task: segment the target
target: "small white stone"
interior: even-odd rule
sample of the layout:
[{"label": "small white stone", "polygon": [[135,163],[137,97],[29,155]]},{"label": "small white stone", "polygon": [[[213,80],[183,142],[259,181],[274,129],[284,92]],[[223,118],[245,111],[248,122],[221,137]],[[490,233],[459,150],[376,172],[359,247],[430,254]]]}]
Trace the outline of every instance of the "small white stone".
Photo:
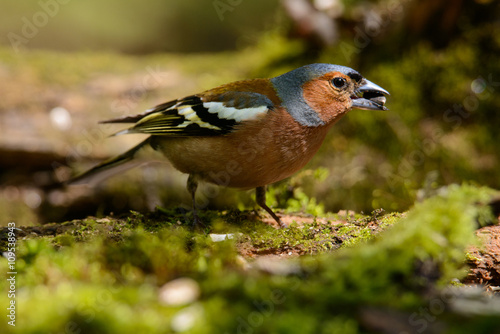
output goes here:
[{"label": "small white stone", "polygon": [[26,205],[32,209],[36,209],[40,206],[42,202],[42,198],[39,192],[35,190],[27,190],[24,194],[24,201]]},{"label": "small white stone", "polygon": [[70,129],[72,125],[72,121],[70,113],[65,108],[59,107],[55,107],[57,108],[53,108],[50,112],[50,118],[53,125],[57,128],[61,130],[66,131]]},{"label": "small white stone", "polygon": [[225,240],[234,239],[234,234],[209,234],[210,237],[213,242],[220,242]]},{"label": "small white stone", "polygon": [[194,280],[190,278],[180,278],[171,281],[165,284],[160,288],[159,295],[159,299],[162,304],[170,306],[179,306],[188,304],[193,302],[199,298],[200,293],[200,289],[198,283]]}]

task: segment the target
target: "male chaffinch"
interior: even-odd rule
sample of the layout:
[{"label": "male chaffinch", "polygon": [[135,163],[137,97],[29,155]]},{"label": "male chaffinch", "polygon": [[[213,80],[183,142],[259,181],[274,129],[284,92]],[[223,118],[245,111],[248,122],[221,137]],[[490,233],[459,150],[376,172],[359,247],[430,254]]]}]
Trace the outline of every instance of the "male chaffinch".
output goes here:
[{"label": "male chaffinch", "polygon": [[362,77],[357,71],[347,67],[329,64],[310,64],[270,79],[255,79],[233,82],[200,93],[164,103],[137,115],[108,120],[102,123],[135,123],[133,126],[116,134],[142,133],[152,135],[125,153],[101,163],[73,180],[80,182],[95,174],[132,160],[139,150],[148,145],[159,151],[180,171],[189,175],[187,185],[193,201],[195,224],[199,221],[196,211],[195,194],[199,180],[223,186],[245,189],[256,188],[256,202],[272,216],[280,226],[284,226],[279,217],[265,204],[265,186],[289,177],[303,167],[319,149],[329,129],[352,108],[375,110],[386,110],[384,94],[390,94],[384,89]]}]

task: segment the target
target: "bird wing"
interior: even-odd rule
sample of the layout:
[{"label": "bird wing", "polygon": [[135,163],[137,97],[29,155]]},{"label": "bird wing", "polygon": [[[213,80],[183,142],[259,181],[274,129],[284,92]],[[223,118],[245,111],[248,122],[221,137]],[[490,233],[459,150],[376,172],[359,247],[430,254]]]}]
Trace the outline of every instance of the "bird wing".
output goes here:
[{"label": "bird wing", "polygon": [[206,136],[221,135],[229,133],[241,122],[258,119],[266,115],[268,111],[275,107],[267,96],[259,93],[244,91],[227,91],[215,93],[209,91],[201,94],[189,96],[179,100],[170,101],[159,105],[141,114],[104,121],[103,123],[135,123],[135,126],[116,134],[137,133],[142,133],[154,135],[185,136]]}]

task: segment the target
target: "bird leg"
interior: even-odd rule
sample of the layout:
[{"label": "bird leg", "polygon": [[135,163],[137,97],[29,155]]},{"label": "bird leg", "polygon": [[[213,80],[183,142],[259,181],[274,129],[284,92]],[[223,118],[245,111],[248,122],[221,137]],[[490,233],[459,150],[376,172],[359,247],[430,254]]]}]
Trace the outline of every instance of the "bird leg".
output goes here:
[{"label": "bird leg", "polygon": [[267,211],[278,224],[279,224],[280,228],[286,228],[286,226],[281,220],[272,210],[272,209],[267,206],[266,201],[266,193],[265,186],[261,186],[256,188],[256,201],[258,205]]},{"label": "bird leg", "polygon": [[198,185],[198,181],[197,181],[195,176],[191,174],[190,174],[187,181],[187,189],[189,193],[190,193],[192,198],[193,212],[193,220],[194,218],[193,224],[193,228],[200,225],[203,225],[198,215],[197,210],[195,196]]}]

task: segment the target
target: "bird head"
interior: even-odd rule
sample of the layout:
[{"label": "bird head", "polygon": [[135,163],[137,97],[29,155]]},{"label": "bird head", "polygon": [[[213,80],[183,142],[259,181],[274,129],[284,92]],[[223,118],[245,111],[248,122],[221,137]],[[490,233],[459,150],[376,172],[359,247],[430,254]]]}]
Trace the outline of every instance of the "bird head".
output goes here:
[{"label": "bird head", "polygon": [[305,126],[319,126],[334,122],[352,108],[370,110],[388,110],[384,105],[386,101],[385,95],[389,95],[389,92],[365,78],[358,72],[348,67],[330,64],[312,64],[304,66],[271,79],[273,85],[282,101],[283,105],[296,121]]}]

